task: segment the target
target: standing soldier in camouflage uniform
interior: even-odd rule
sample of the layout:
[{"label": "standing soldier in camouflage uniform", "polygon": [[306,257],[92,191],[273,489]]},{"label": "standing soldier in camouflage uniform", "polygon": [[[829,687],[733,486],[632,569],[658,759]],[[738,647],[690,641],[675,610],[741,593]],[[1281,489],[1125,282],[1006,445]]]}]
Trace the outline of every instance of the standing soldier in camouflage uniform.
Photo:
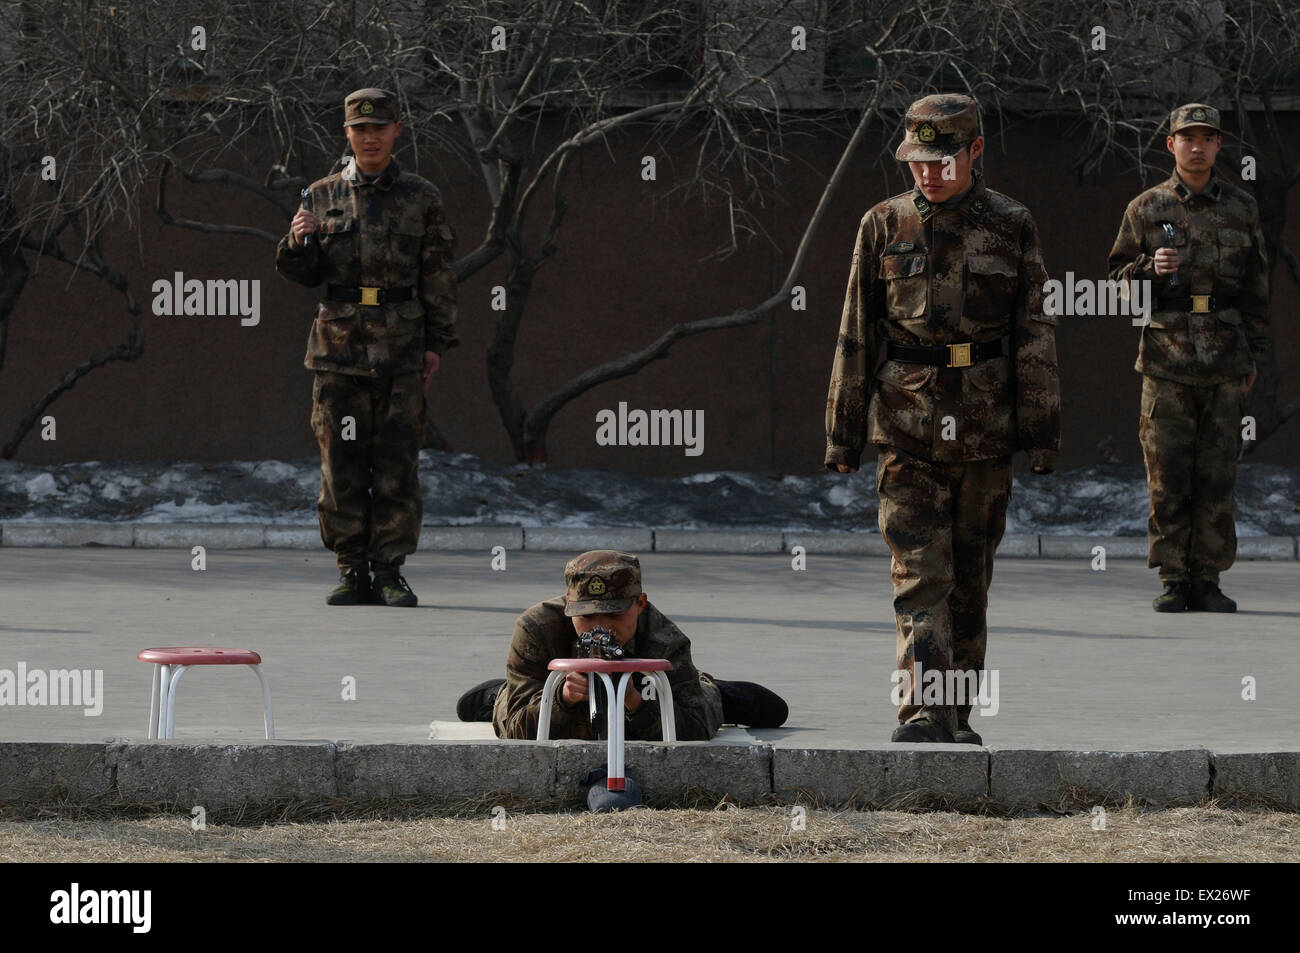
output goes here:
[{"label": "standing soldier in camouflage uniform", "polygon": [[[598,549],[573,558],[565,567],[566,594],[530,607],[516,621],[506,664],[506,678],[489,680],[464,695],[456,708],[461,721],[491,720],[499,738],[536,739],[543,688],[551,659],[577,657],[577,637],[600,626],[610,631],[629,657],[667,659],[674,665],[668,676],[672,689],[676,731],[678,740],[709,740],[724,721],[758,727],[779,727],[789,714],[785,702],[768,689],[748,682],[725,682],[699,672],[693,665],[690,639],[649,601],[643,590],[639,558],[630,554]],[[551,738],[595,738],[588,711],[588,682],[585,674],[571,673],[557,687],[550,728]],[[627,740],[661,740],[659,700],[644,696],[633,679],[624,698]]]},{"label": "standing soldier in camouflage uniform", "polygon": [[912,103],[896,158],[909,164],[916,188],[876,205],[863,217],[855,248],[828,396],[826,467],[856,473],[866,444],[878,445],[879,528],[891,550],[898,670],[907,672],[894,742],[983,742],[970,725],[971,697],[936,697],[914,681],[916,662],[927,672],[968,671],[978,680],[985,664],[987,590],[1010,496],[1013,452],[1026,450],[1034,473],[1051,473],[1059,450],[1059,394],[1053,316],[1043,314],[1042,291],[1046,277],[1035,224],[1025,207],[985,186],[981,173],[971,167],[984,148],[976,102],[963,95],[934,95]]},{"label": "standing soldier in camouflage uniform", "polygon": [[1156,611],[1236,611],[1236,603],[1219,591],[1219,574],[1233,564],[1236,552],[1234,492],[1244,404],[1256,376],[1257,361],[1270,345],[1268,267],[1257,204],[1246,192],[1212,173],[1222,140],[1217,109],[1195,102],[1173,110],[1166,144],[1177,165],[1170,179],[1142,193],[1128,205],[1108,262],[1112,279],[1150,280],[1155,301],[1150,323],[1142,332],[1136,368],[1143,376],[1139,432],[1149,481],[1149,567],[1158,568],[1164,591],[1153,602]]},{"label": "standing soldier in camouflage uniform", "polygon": [[352,605],[373,598],[390,606],[415,606],[418,600],[398,570],[406,556],[417,548],[422,512],[417,463],[424,425],[424,394],[444,352],[459,343],[455,333],[455,277],[450,268],[453,234],[445,223],[440,193],[429,181],[400,169],[390,156],[401,127],[396,96],[381,89],[366,88],[345,97],[345,132],[355,157],[341,172],[314,182],[275,256],[279,273],[306,286],[327,285],[310,334],[305,365],[315,372],[312,423],[322,454],[322,483],[318,506],[322,541],[336,553],[341,579],[326,601],[331,605]]}]

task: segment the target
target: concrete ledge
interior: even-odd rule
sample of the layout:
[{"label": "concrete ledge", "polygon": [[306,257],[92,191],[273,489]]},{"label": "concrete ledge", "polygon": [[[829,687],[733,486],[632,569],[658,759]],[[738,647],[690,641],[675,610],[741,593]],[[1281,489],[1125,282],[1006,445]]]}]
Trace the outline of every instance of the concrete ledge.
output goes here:
[{"label": "concrete ledge", "polygon": [[563,552],[575,555],[581,552],[597,549],[610,549],[633,553],[651,552],[653,548],[653,533],[650,529],[628,528],[594,529],[525,527],[523,548],[527,551],[546,552]]},{"label": "concrete ledge", "polygon": [[197,544],[209,549],[265,548],[265,527],[261,524],[234,524],[202,523],[153,524],[137,523],[134,527],[133,545],[142,548],[175,548],[190,549]]},{"label": "concrete ledge", "polygon": [[1042,555],[1041,551],[1040,537],[1034,534],[1005,534],[1000,543],[996,555],[1000,557],[1023,558],[1037,558]]},{"label": "concrete ledge", "polygon": [[129,547],[133,544],[133,524],[104,523],[63,523],[53,524],[8,522],[3,525],[2,541],[4,546],[21,547],[71,547],[94,546]]},{"label": "concrete ledge", "polygon": [[105,745],[92,743],[0,742],[0,802],[49,799],[88,800],[104,794],[110,790],[112,782]]},{"label": "concrete ledge", "polygon": [[711,553],[781,553],[783,544],[782,532],[776,530],[762,531],[720,530],[686,530],[656,529],[654,533],[654,551],[659,552]]},{"label": "concrete ledge", "polygon": [[[651,742],[627,742],[625,754],[625,770],[641,787],[646,803],[653,805],[667,803],[698,795],[718,799],[727,794],[735,801],[750,804],[768,800],[771,793],[771,766],[773,749],[766,745],[724,746],[700,742],[680,742],[673,745]],[[557,752],[555,795],[579,797],[582,792],[580,781],[594,768],[608,760],[605,742],[556,741],[554,745]]]},{"label": "concrete ledge", "polygon": [[495,546],[501,546],[510,551],[523,550],[523,530],[518,526],[504,527],[456,526],[450,527],[436,527],[426,526],[421,529],[418,548],[423,551],[481,551],[488,554]]},{"label": "concrete ledge", "polygon": [[554,746],[525,741],[496,741],[488,743],[470,742],[442,742],[434,744],[340,744],[337,751],[338,796],[361,798],[413,795],[452,797],[472,797],[495,791],[526,797],[546,798],[553,795],[557,756]]},{"label": "concrete ledge", "polygon": [[158,742],[110,744],[107,749],[110,766],[116,769],[117,787],[122,800],[140,802],[175,801],[208,809],[281,798],[335,797],[338,793],[335,775],[335,745],[325,742],[264,742],[247,745],[189,744],[164,741]]},{"label": "concrete ledge", "polygon": [[1053,806],[1121,803],[1130,795],[1147,804],[1163,807],[1194,804],[1210,796],[1210,753],[1204,749],[1126,752],[1057,750],[1008,750],[995,748],[991,750],[989,795],[994,802],[1013,809],[1036,809],[1041,805]]},{"label": "concrete ledge", "polygon": [[892,554],[880,534],[864,533],[802,532],[788,531],[783,534],[784,551],[790,553],[795,545],[803,546],[808,554],[862,555],[888,557]]},{"label": "concrete ledge", "polygon": [[1126,537],[1070,536],[1041,536],[1041,556],[1048,558],[1068,558],[1091,559],[1093,547],[1104,546],[1107,559],[1126,558],[1146,558],[1148,554],[1148,539],[1144,536]]},{"label": "concrete ledge", "polygon": [[1296,539],[1292,537],[1282,537],[1268,536],[1266,537],[1239,537],[1237,555],[1241,559],[1296,559]]},{"label": "concrete ledge", "polygon": [[1266,798],[1283,803],[1292,810],[1300,810],[1300,751],[1261,753],[1211,753],[1214,769],[1213,796],[1229,798],[1240,796]]},{"label": "concrete ledge", "polygon": [[803,795],[838,805],[849,803],[876,807],[905,804],[914,797],[928,795],[959,802],[982,800],[988,795],[988,754],[984,749],[969,745],[934,745],[895,744],[887,748],[859,750],[808,749],[774,749],[773,787],[777,796],[790,801]]},{"label": "concrete ledge", "polygon": [[319,526],[307,524],[301,525],[279,525],[267,524],[265,531],[265,545],[269,548],[279,548],[300,550],[323,549]]}]

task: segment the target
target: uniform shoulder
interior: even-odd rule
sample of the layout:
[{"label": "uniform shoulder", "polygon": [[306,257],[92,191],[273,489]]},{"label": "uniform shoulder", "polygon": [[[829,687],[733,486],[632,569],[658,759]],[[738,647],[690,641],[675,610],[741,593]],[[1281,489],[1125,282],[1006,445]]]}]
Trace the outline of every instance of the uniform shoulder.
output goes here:
[{"label": "uniform shoulder", "polygon": [[1168,181],[1164,181],[1148,188],[1136,196],[1127,204],[1126,213],[1140,213],[1144,210],[1156,207],[1166,207],[1172,202],[1176,203],[1179,199]]},{"label": "uniform shoulder", "polygon": [[915,205],[913,201],[915,190],[908,190],[885,199],[869,209],[863,218],[863,222],[873,218],[896,218],[901,215],[910,213],[915,214]]},{"label": "uniform shoulder", "polygon": [[985,188],[985,200],[994,214],[1021,216],[1032,219],[1032,216],[1027,206],[1004,193],[990,188]]},{"label": "uniform shoulder", "polygon": [[310,187],[312,191],[327,191],[335,188],[342,179],[342,171],[335,172],[312,182]]},{"label": "uniform shoulder", "polygon": [[1224,197],[1235,203],[1248,209],[1254,217],[1258,218],[1258,203],[1254,196],[1244,188],[1230,181],[1221,181],[1220,185]]},{"label": "uniform shoulder", "polygon": [[569,625],[568,619],[564,614],[564,597],[561,596],[538,603],[525,610],[518,618],[516,624],[525,628],[540,632],[548,629]]},{"label": "uniform shoulder", "polygon": [[413,196],[428,197],[436,201],[441,201],[441,193],[431,181],[415,173],[403,170],[398,177],[397,186],[407,194]]}]

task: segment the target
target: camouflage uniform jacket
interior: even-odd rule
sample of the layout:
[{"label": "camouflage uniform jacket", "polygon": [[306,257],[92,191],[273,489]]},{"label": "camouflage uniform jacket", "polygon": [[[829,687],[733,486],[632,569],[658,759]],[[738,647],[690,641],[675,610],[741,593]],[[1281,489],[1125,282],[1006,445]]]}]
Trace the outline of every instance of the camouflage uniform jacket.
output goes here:
[{"label": "camouflage uniform jacket", "polygon": [[[1191,192],[1176,171],[1168,180],[1142,193],[1128,205],[1108,262],[1112,280],[1150,280],[1154,300],[1150,326],[1143,327],[1136,368],[1142,374],[1192,385],[1211,385],[1244,378],[1270,345],[1268,268],[1257,203],[1246,191],[1214,176],[1200,194]],[[1158,276],[1154,270],[1154,251],[1168,244],[1160,225],[1167,221],[1174,226],[1180,261],[1178,286],[1170,287],[1169,276]],[[1214,295],[1219,310],[1204,314],[1161,308],[1159,298],[1186,298],[1192,295]]]},{"label": "camouflage uniform jacket", "polygon": [[[547,665],[552,659],[577,657],[577,641],[572,619],[564,615],[565,599],[561,596],[533,606],[517,618],[507,661],[506,684],[498,694],[493,725],[499,738],[536,739],[542,689],[548,674]],[[667,674],[672,687],[676,730],[678,740],[709,740],[721,725],[723,716],[719,692],[706,690],[692,662],[689,639],[650,602],[638,619],[636,634],[627,649],[631,657],[668,659],[675,667]],[[552,711],[551,738],[594,739],[585,702],[572,709],[562,700],[558,686]],[[646,700],[626,721],[627,740],[661,740],[660,709],[658,700]]]},{"label": "camouflage uniform jacket", "polygon": [[[858,233],[830,383],[826,414],[826,466],[858,466],[866,443],[892,446],[936,462],[972,461],[1009,456],[1019,448],[1028,451],[1032,465],[1054,468],[1060,441],[1059,379],[1055,345],[1056,317],[1043,314],[1043,287],[1046,277],[1035,224],[1025,207],[986,186],[977,171],[972,186],[952,209],[932,204],[916,189],[881,202],[864,216]],[[885,359],[886,341],[928,346],[1003,339],[1003,354],[958,370]],[[943,440],[946,416],[953,417],[952,439]]]},{"label": "camouflage uniform jacket", "polygon": [[456,304],[455,277],[450,268],[453,234],[445,222],[440,194],[434,185],[418,175],[402,172],[394,160],[372,183],[364,181],[353,161],[343,171],[312,183],[308,204],[321,223],[310,245],[301,246],[291,233],[278,242],[276,269],[288,279],[309,286],[328,284],[390,288],[416,287],[417,295],[410,300],[375,307],[329,300],[321,301],[309,338],[305,364],[313,370],[377,377],[422,370],[424,350],[440,353],[459,344],[455,331]]}]

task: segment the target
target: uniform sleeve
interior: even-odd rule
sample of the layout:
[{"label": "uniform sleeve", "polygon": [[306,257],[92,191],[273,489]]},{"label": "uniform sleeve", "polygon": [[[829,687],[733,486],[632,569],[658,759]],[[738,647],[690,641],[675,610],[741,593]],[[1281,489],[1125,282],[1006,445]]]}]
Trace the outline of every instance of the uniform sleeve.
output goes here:
[{"label": "uniform sleeve", "polygon": [[1154,257],[1146,248],[1145,228],[1138,201],[1134,200],[1127,207],[1109,257],[1108,266],[1110,280],[1151,281],[1152,293],[1158,296],[1170,294],[1171,289],[1168,284],[1170,276],[1158,276],[1154,269]]},{"label": "uniform sleeve", "polygon": [[870,377],[874,371],[876,354],[875,297],[879,265],[871,237],[872,221],[869,214],[861,224],[855,246],[831,374],[825,420],[827,436],[825,467],[833,471],[840,464],[859,468],[866,440]]},{"label": "uniform sleeve", "polygon": [[1055,341],[1057,318],[1044,312],[1043,289],[1047,278],[1036,227],[1031,218],[1027,219],[1022,229],[1018,295],[1013,324],[1014,369],[1016,388],[1017,445],[1028,453],[1031,465],[1049,470],[1055,470],[1060,447],[1060,414],[1059,371]]},{"label": "uniform sleeve", "polygon": [[[689,639],[674,626],[665,656],[675,667],[667,674],[673,691],[674,721],[678,741],[699,741],[711,739],[722,723],[723,716],[720,692],[710,680],[702,678],[692,662]],[[627,720],[626,737],[632,740],[662,740],[661,712],[658,698],[646,700]]]},{"label": "uniform sleeve", "polygon": [[312,287],[321,284],[319,245],[319,241],[315,240],[307,246],[300,244],[291,231],[279,241],[276,251],[276,269],[284,277],[297,283]]},{"label": "uniform sleeve", "polygon": [[[547,664],[556,656],[546,642],[540,629],[521,616],[516,622],[507,661],[506,683],[498,694],[494,710],[494,730],[499,738],[536,740],[543,689],[548,673]],[[585,705],[571,709],[558,700],[552,707],[551,738],[585,737],[590,732]]]},{"label": "uniform sleeve", "polygon": [[1258,368],[1262,358],[1271,347],[1269,287],[1267,249],[1256,206],[1252,203],[1252,252],[1239,294],[1237,304],[1242,316],[1242,326],[1249,344],[1252,357]]},{"label": "uniform sleeve", "polygon": [[441,354],[460,343],[455,328],[457,312],[456,278],[451,266],[455,239],[454,232],[446,222],[441,198],[435,188],[426,217],[426,230],[421,252],[420,297],[425,309],[425,350]]}]

